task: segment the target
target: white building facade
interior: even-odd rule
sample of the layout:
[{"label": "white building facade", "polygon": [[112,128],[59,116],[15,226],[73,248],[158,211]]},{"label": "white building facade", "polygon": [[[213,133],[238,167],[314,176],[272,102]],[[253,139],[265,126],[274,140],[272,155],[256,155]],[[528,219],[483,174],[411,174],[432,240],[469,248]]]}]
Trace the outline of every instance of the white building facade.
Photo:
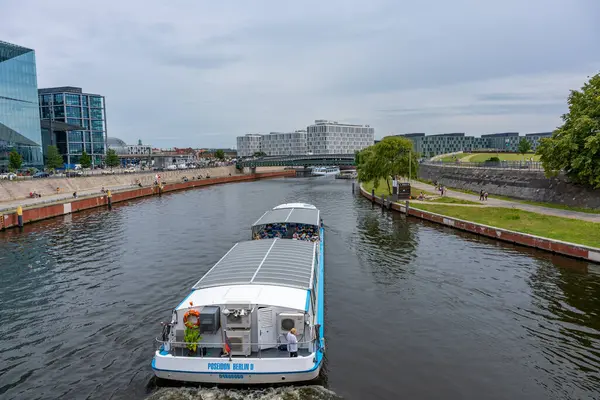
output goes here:
[{"label": "white building facade", "polygon": [[251,157],[256,153],[261,151],[262,135],[256,134],[249,134],[237,137],[237,157]]},{"label": "white building facade", "polygon": [[237,157],[249,157],[258,152],[263,152],[269,156],[299,155],[310,154],[351,154],[374,144],[374,129],[368,125],[360,125],[340,124],[334,121],[322,120],[315,120],[315,124],[308,126],[307,130],[299,130],[290,133],[274,132],[267,135],[249,134],[237,137]]},{"label": "white building facade", "polygon": [[299,130],[291,133],[287,133],[273,132],[267,135],[262,135],[261,151],[270,156],[297,155],[307,154],[307,131]]},{"label": "white building facade", "polygon": [[351,154],[374,144],[374,129],[368,125],[362,125],[340,124],[336,121],[320,120],[315,120],[314,124],[307,127],[307,148],[309,153],[316,154]]}]

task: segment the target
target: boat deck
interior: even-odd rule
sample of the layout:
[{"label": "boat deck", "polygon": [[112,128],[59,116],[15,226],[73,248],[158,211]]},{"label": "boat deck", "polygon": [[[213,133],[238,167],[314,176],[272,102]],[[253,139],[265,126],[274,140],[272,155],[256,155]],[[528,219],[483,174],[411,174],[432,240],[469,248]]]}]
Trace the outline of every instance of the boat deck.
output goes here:
[{"label": "boat deck", "polygon": [[[233,359],[258,358],[290,358],[288,350],[279,350],[275,348],[270,349],[266,349],[259,352],[253,352],[248,357],[242,356],[232,356]],[[174,356],[187,357],[191,356],[202,357],[200,348],[192,355],[190,355],[190,351],[186,348],[180,347],[171,348],[171,352]],[[218,348],[207,348],[204,357],[218,357],[229,358],[222,354],[222,350]],[[298,356],[302,357],[308,356],[312,353],[307,349],[298,349]]]}]

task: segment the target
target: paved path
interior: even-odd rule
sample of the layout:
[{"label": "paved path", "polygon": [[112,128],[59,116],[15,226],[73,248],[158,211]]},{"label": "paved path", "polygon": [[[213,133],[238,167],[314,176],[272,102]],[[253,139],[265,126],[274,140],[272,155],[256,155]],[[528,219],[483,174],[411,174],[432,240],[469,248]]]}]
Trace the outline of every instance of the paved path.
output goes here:
[{"label": "paved path", "polygon": [[[546,207],[527,204],[514,201],[510,201],[493,198],[490,198],[486,201],[479,201],[479,196],[450,190],[447,190],[447,196],[465,200],[474,201],[487,206],[509,208],[513,208],[542,214],[588,221],[593,222],[600,223],[600,214],[594,214]],[[412,186],[419,189],[435,193],[435,187],[431,185],[412,180],[411,185]],[[447,205],[451,206],[455,204],[439,203],[441,205]],[[431,202],[428,204],[436,204],[435,202]]]},{"label": "paved path", "polygon": [[[31,198],[7,201],[0,202],[0,212],[10,211],[14,211],[19,205],[25,208],[37,205],[47,204],[60,202],[73,199],[73,193],[71,192],[44,196],[40,198]],[[95,189],[85,190],[77,192],[79,198],[89,196],[98,195],[102,194],[100,189],[96,188]],[[121,185],[119,186],[105,186],[106,190],[116,191],[135,188],[137,186],[129,185]]]}]

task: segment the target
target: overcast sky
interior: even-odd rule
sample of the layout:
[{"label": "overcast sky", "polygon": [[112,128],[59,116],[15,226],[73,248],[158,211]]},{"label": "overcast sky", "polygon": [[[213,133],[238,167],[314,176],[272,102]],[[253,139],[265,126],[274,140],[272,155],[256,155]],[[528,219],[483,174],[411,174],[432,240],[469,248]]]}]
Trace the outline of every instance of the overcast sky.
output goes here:
[{"label": "overcast sky", "polygon": [[73,85],[106,96],[108,133],[131,143],[140,139],[155,146],[234,147],[236,135],[303,129],[317,118],[373,125],[378,138],[391,133],[420,132],[432,133],[459,132],[476,135],[504,131],[532,132],[553,130],[560,122],[560,115],[565,112],[569,89],[581,87],[587,77],[600,71],[600,1],[596,0],[373,0],[281,1],[116,0],[98,1],[68,0],[0,0],[0,39],[35,49],[39,87]]}]

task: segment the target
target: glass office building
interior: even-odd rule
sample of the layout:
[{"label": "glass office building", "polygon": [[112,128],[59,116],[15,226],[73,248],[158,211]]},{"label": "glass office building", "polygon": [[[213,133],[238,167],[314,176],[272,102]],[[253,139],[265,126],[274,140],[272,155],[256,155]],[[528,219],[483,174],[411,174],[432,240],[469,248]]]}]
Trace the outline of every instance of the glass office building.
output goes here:
[{"label": "glass office building", "polygon": [[[73,168],[79,161],[81,156],[84,151],[92,157],[93,165],[100,165],[106,153],[107,141],[105,97],[95,94],[83,93],[82,89],[77,87],[56,87],[39,89],[39,104],[41,117],[47,144],[57,146],[68,168]],[[54,126],[68,124],[69,130],[57,130]]]},{"label": "glass office building", "polygon": [[43,163],[42,144],[37,87],[36,62],[34,50],[0,41],[0,170],[6,170],[8,166],[9,153],[15,150],[23,156],[23,167],[41,167]]}]

